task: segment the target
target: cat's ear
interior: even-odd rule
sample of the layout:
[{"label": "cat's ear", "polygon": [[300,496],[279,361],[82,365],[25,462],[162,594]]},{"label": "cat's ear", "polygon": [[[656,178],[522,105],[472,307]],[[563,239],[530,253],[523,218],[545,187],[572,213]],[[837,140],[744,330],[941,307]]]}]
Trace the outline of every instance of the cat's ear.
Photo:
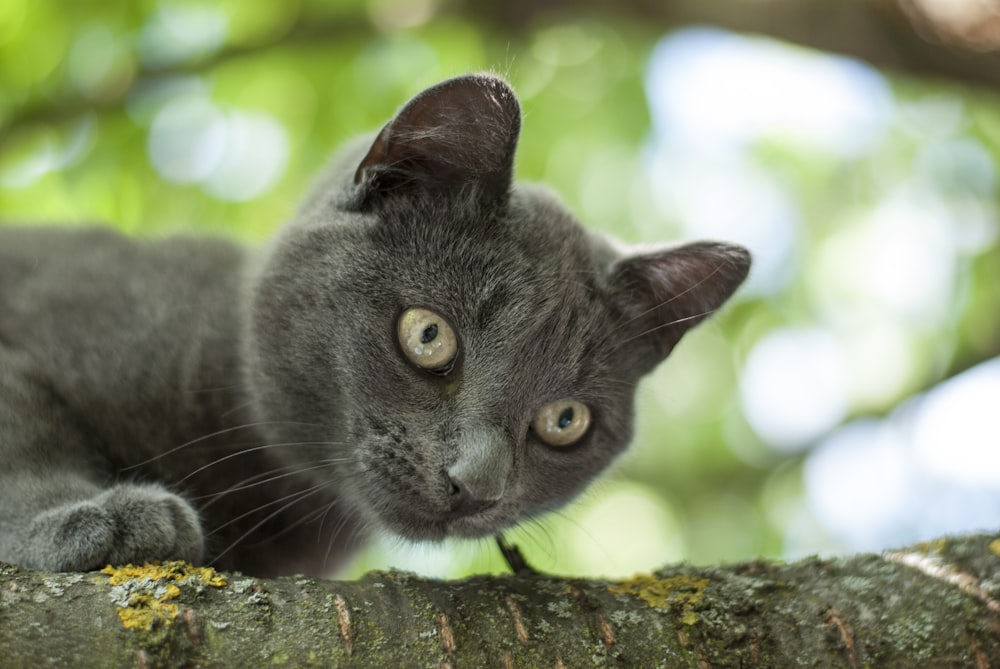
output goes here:
[{"label": "cat's ear", "polygon": [[742,247],[725,243],[699,242],[678,247],[625,257],[612,266],[610,278],[611,296],[623,315],[621,326],[625,340],[635,342],[636,357],[647,369],[666,357],[686,332],[716,311],[735,291],[747,276],[751,262],[750,253]]},{"label": "cat's ear", "polygon": [[357,169],[353,180],[370,194],[389,194],[414,188],[432,192],[456,191],[468,184],[479,184],[487,197],[501,197],[507,194],[511,185],[513,162],[521,122],[520,107],[512,90],[503,80],[490,75],[478,74],[453,78],[427,89],[409,101],[381,131]]}]

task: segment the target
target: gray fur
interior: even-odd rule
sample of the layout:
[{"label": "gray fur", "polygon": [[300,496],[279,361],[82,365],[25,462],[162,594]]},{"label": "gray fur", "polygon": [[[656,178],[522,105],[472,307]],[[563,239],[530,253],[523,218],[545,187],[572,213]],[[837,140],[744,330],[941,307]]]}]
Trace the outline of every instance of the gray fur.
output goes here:
[{"label": "gray fur", "polygon": [[[750,259],[739,246],[705,243],[626,256],[584,229],[547,190],[510,181],[521,114],[511,90],[497,78],[475,75],[446,81],[414,98],[378,135],[349,145],[314,188],[297,216],[262,251],[212,239],[133,240],[103,229],[0,228],[0,559],[42,569],[81,570],[118,562],[181,558],[257,574],[322,573],[342,563],[373,529],[386,529],[415,540],[486,536],[566,503],[596,477],[630,442],[635,382],[667,355],[685,331],[719,307],[744,280]],[[447,376],[425,372],[406,362],[396,342],[395,319],[413,305],[440,313],[460,335],[460,354]],[[586,437],[569,448],[547,447],[529,427],[540,406],[565,398],[587,403],[594,418]]]}]

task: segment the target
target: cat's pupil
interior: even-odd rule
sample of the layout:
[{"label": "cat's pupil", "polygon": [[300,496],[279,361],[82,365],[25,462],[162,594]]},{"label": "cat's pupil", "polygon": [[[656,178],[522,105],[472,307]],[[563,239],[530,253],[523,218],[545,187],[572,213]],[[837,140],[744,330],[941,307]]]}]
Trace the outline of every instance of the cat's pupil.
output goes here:
[{"label": "cat's pupil", "polygon": [[572,424],[574,417],[574,412],[572,407],[568,407],[560,413],[558,420],[558,427],[561,429],[565,429]]},{"label": "cat's pupil", "polygon": [[437,324],[431,324],[426,327],[422,332],[420,338],[421,343],[426,344],[430,343],[437,337],[438,333],[438,328]]}]

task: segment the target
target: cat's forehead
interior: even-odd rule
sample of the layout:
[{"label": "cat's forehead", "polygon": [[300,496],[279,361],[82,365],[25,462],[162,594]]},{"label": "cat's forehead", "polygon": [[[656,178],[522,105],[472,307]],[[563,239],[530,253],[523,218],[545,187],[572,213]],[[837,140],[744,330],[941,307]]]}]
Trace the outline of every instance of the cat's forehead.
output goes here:
[{"label": "cat's forehead", "polygon": [[458,321],[484,328],[502,316],[507,318],[593,307],[604,281],[607,261],[599,244],[551,197],[528,190],[515,192],[507,207],[495,209],[483,208],[472,196],[467,200],[423,201],[381,212],[373,237],[376,252],[394,267],[391,273],[401,293],[414,301],[425,299],[445,305]]}]

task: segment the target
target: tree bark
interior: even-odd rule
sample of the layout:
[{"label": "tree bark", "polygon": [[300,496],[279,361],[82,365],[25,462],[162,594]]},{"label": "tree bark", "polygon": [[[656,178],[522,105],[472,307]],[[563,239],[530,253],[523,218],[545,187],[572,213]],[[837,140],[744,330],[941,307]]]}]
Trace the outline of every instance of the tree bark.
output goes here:
[{"label": "tree bark", "polygon": [[297,667],[698,667],[1000,667],[1000,537],[981,535],[929,542],[898,551],[832,559],[811,558],[792,564],[759,561],[709,568],[679,565],[621,582],[536,576],[479,576],[457,581],[435,581],[400,572],[371,573],[355,583],[298,577],[264,580],[176,563],[82,574],[46,574],[0,564],[0,665],[4,667],[251,667],[274,665]]}]

